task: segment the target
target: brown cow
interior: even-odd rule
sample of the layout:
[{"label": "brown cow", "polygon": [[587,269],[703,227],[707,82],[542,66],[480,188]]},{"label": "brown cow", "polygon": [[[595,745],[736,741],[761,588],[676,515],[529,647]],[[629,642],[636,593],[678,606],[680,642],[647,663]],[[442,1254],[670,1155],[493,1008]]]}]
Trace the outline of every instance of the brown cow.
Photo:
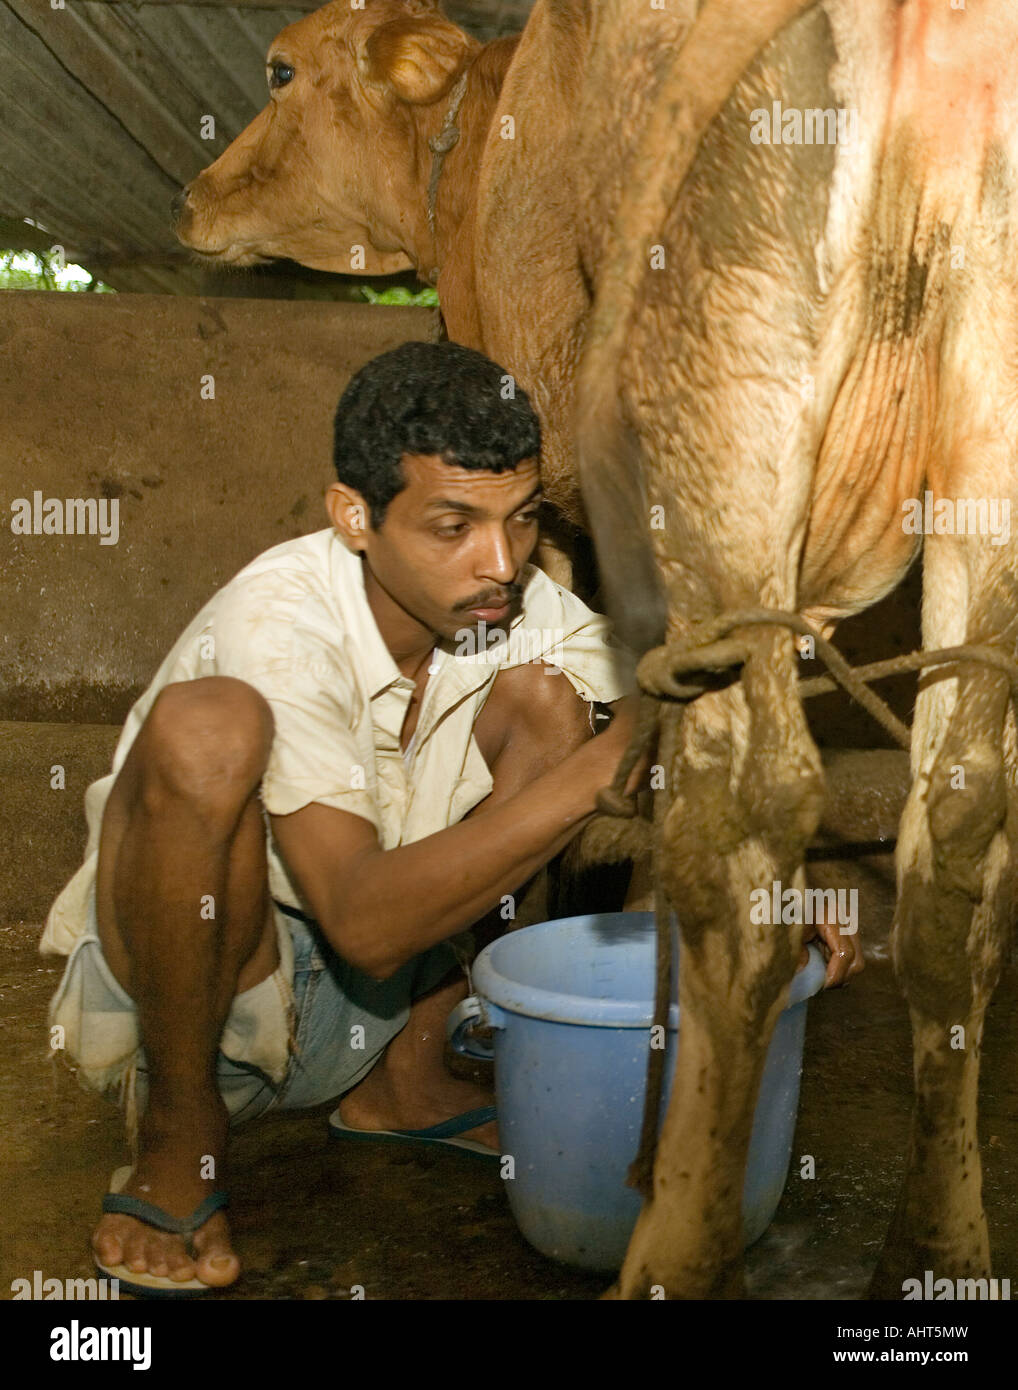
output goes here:
[{"label": "brown cow", "polygon": [[[273,106],[191,188],[185,240],[228,259],[280,253],[346,270],[352,241],[372,247],[363,268],[437,265],[449,332],[506,364],[532,393],[546,426],[545,481],[565,514],[582,519],[572,447],[573,399],[585,496],[608,588],[637,640],[675,639],[723,611],[766,605],[829,624],[876,601],[899,581],[921,542],[902,522],[902,506],[925,493],[1018,503],[1013,427],[1018,280],[1018,130],[1007,90],[1018,56],[1018,16],[1009,0],[985,0],[965,11],[931,0],[678,0],[663,12],[639,0],[539,0],[520,45],[478,49],[424,1],[371,0],[362,14],[334,4],[281,34]],[[646,1204],[619,1281],[625,1296],[706,1297],[740,1291],[739,1196],[763,1051],[795,968],[801,927],[762,926],[750,912],[751,894],[777,881],[802,887],[802,856],[821,814],[822,770],[795,691],[799,667],[788,630],[774,626],[737,630],[742,682],[665,710],[662,759],[670,776],[658,863],[682,923],[680,1068]],[[875,1287],[900,1298],[905,1279],[987,1277],[990,1251],[981,1197],[976,1108],[981,1033],[1015,899],[1018,738],[1006,673],[973,663],[924,678],[913,738],[913,788],[901,827],[894,953],[912,1013],[917,1091],[907,1177]],[[1018,541],[940,531],[926,538],[924,642],[986,644],[1013,661],[1018,640]],[[434,241],[427,214],[431,158],[425,142],[445,126],[466,70],[465,96],[453,116],[464,133],[439,181]],[[802,139],[802,113],[857,112],[858,139]]]},{"label": "brown cow", "polygon": [[[423,281],[437,284],[449,337],[499,356],[477,317],[474,297],[473,214],[479,174],[487,147],[507,129],[491,129],[501,86],[520,38],[510,35],[482,46],[441,14],[433,0],[368,0],[360,11],[339,0],[281,30],[266,57],[270,102],[217,160],[200,173],[177,200],[177,234],[183,244],[218,264],[245,266],[284,256],[319,270],[383,276],[413,267]],[[533,396],[545,429],[542,469],[549,500],[571,524],[583,519],[568,440],[567,400],[550,397],[540,378],[546,362],[510,354],[506,362]],[[575,314],[578,278],[567,284],[552,267],[542,282],[542,314],[563,300],[567,316]],[[546,251],[541,228],[532,228],[536,274]],[[430,148],[448,127],[459,135],[443,154]],[[527,150],[532,149],[533,129],[528,122],[519,134]],[[500,286],[516,272],[502,265],[494,281]],[[544,340],[543,327],[535,325],[534,341]]]},{"label": "brown cow", "polygon": [[[779,608],[829,625],[886,595],[924,546],[923,638],[925,647],[983,646],[1003,667],[972,662],[931,669],[923,678],[912,736],[913,785],[900,827],[893,951],[912,1019],[916,1097],[905,1182],[872,1290],[897,1299],[941,1278],[970,1298],[991,1270],[981,1191],[977,1101],[982,1029],[1016,907],[1018,740],[1012,684],[1018,636],[1018,541],[1008,523],[1018,492],[1014,423],[1018,305],[1018,114],[1010,96],[1018,49],[1018,11],[1011,0],[952,7],[937,0],[822,0],[804,7],[760,0],[751,14],[790,22],[736,81],[715,118],[715,80],[744,62],[744,36],[725,0],[707,0],[654,97],[636,149],[599,116],[609,92],[617,110],[640,95],[638,72],[661,50],[655,22],[633,0],[598,0],[576,123],[576,166],[627,167],[631,192],[598,179],[583,200],[581,243],[598,293],[577,375],[577,451],[603,573],[631,630],[654,629],[662,590],[669,647],[645,667],[650,687],[668,692],[671,657],[693,626],[735,609]],[[751,895],[765,885],[798,883],[823,799],[822,769],[797,696],[799,661],[786,628],[741,626],[732,635],[742,681],[694,701],[661,706],[669,796],[657,858],[663,887],[681,916],[681,1049],[650,1192],[619,1279],[624,1296],[642,1296],[655,1284],[687,1298],[740,1290],[739,1196],[762,1049],[795,968],[796,931],[754,918]],[[916,505],[928,495],[951,508],[948,524],[916,525]],[[508,203],[530,177],[503,171],[499,187]]]},{"label": "brown cow", "polygon": [[[520,36],[509,36],[481,46],[424,0],[368,0],[363,10],[337,0],[280,31],[265,59],[271,101],[219,158],[188,185],[178,206],[177,235],[185,245],[220,264],[246,266],[285,256],[318,270],[385,276],[415,267],[421,279],[434,284],[471,203],[477,171],[501,83]],[[434,202],[434,233],[429,219],[429,184],[436,159],[428,142],[439,135],[451,108],[459,139],[439,163],[441,173]]]}]

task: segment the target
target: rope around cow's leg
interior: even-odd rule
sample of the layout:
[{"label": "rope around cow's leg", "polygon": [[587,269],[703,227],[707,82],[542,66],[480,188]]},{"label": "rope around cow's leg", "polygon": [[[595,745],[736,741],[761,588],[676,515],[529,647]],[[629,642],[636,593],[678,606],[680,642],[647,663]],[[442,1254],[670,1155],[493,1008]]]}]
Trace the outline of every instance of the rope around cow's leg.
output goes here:
[{"label": "rope around cow's leg", "polygon": [[[690,702],[711,688],[703,682],[681,683],[676,676],[697,670],[721,671],[744,663],[747,652],[741,643],[721,639],[737,626],[781,625],[813,640],[817,652],[832,674],[801,681],[797,688],[801,699],[830,692],[840,685],[859,702],[903,749],[911,747],[911,731],[869,687],[866,682],[957,661],[983,662],[1007,675],[1018,714],[1018,665],[1008,655],[988,645],[965,645],[931,651],[922,651],[853,669],[837,649],[797,615],[777,610],[754,609],[724,614],[699,627],[678,642],[653,649],[643,656],[637,670],[639,684],[652,703],[664,698]],[[644,704],[631,742],[624,755],[611,786],[598,794],[598,808],[605,814],[627,819],[636,814],[635,800],[624,795],[625,782],[650,738],[654,720]]]},{"label": "rope around cow's leg", "polygon": [[[1011,686],[1012,699],[1018,704],[1018,665],[1000,650],[984,645],[965,645],[928,651],[921,651],[852,669],[856,677],[867,682],[953,662],[978,662],[989,665],[1007,675]],[[802,681],[799,687],[801,697],[805,699],[838,689],[834,678],[821,676]]]},{"label": "rope around cow's leg", "polygon": [[799,615],[783,611],[757,608],[727,612],[699,626],[677,642],[659,647],[647,653],[638,665],[637,676],[642,688],[663,698],[694,699],[706,691],[702,685],[681,686],[676,677],[687,672],[705,669],[720,670],[725,664],[736,665],[745,660],[745,652],[739,643],[721,641],[736,628],[751,626],[783,626],[813,641],[815,651],[828,667],[834,677],[881,725],[901,747],[910,747],[910,731],[852,669],[840,652]]},{"label": "rope around cow's leg", "polygon": [[743,664],[748,654],[743,643],[725,639],[728,632],[739,626],[782,625],[811,638],[837,681],[853,695],[903,748],[910,746],[910,732],[879,697],[860,679],[836,649],[799,616],[779,610],[753,609],[724,614],[697,628],[676,643],[663,645],[646,653],[637,667],[637,678],[645,696],[636,727],[610,786],[598,793],[597,806],[604,815],[631,819],[636,813],[636,799],[625,794],[625,786],[629,776],[650,739],[657,723],[657,701],[663,697],[689,703],[711,688],[703,682],[681,683],[676,676],[698,670],[721,672]]}]

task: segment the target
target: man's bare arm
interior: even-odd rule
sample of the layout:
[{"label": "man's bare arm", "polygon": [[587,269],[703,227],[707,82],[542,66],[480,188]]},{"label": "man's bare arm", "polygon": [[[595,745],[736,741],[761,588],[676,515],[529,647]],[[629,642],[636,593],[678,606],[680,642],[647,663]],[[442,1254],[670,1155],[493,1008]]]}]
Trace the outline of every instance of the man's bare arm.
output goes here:
[{"label": "man's bare arm", "polygon": [[270,818],[275,839],[302,894],[330,943],[347,961],[376,978],[387,978],[409,959],[470,925],[535,873],[572,839],[594,812],[596,792],[610,781],[633,726],[628,710],[602,734],[589,741],[515,795],[490,809],[482,807],[462,822],[406,846],[383,852],[372,824],[360,816],[313,803],[290,815]]}]

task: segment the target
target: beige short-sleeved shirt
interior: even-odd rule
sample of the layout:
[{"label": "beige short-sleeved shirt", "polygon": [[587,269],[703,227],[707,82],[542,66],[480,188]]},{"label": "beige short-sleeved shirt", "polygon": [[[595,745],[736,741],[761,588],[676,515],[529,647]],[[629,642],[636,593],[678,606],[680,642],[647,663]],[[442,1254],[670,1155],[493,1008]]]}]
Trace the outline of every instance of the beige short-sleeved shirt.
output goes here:
[{"label": "beige short-sleeved shirt", "polygon": [[[450,654],[435,650],[415,734],[405,756],[399,740],[414,683],[400,673],[378,630],[365,596],[362,562],[328,529],[279,545],[259,556],[214,596],[184,632],[128,716],[114,759],[112,773],[89,786],[85,799],[88,834],[85,862],[53,904],[39,947],[44,954],[69,954],[85,928],[89,896],[95,879],[102,815],[111,787],[158,693],[170,683],[217,675],[241,679],[262,693],[272,709],[276,728],[260,795],[267,813],[285,816],[314,801],[359,815],[374,824],[383,850],[409,843],[455,824],[493,788],[491,774],[471,733],[499,669],[538,660],[561,669],[584,701],[612,702],[634,689],[633,656],[611,636],[609,623],[535,567],[525,568],[522,610],[507,634],[490,632],[482,649],[467,651],[465,641]],[[269,833],[269,891],[281,904],[303,906]]]}]

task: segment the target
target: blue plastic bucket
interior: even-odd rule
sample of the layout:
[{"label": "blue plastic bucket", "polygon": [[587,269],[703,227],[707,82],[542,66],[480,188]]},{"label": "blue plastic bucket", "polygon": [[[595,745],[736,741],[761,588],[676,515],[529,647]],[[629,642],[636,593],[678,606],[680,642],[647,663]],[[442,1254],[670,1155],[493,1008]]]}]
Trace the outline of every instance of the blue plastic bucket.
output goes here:
[{"label": "blue plastic bucket", "polygon": [[[474,993],[451,1013],[447,1032],[457,1052],[493,1058],[502,1153],[514,1157],[514,1174],[505,1184],[511,1207],[523,1234],[542,1254],[599,1272],[619,1269],[640,1208],[640,1198],[624,1181],[637,1150],[642,1116],[654,986],[654,916],[643,912],[591,915],[551,921],[508,934],[482,950],[473,967]],[[795,976],[788,1006],[778,1020],[768,1054],[756,1110],[743,1196],[744,1240],[748,1245],[763,1233],[775,1213],[787,1176],[797,1111],[807,1000],[822,988],[826,968],[819,950],[811,945],[809,963]],[[671,1005],[666,1052],[668,1090],[674,1070],[678,1007]],[[495,1029],[493,1051],[466,1033],[477,1024]]]}]

